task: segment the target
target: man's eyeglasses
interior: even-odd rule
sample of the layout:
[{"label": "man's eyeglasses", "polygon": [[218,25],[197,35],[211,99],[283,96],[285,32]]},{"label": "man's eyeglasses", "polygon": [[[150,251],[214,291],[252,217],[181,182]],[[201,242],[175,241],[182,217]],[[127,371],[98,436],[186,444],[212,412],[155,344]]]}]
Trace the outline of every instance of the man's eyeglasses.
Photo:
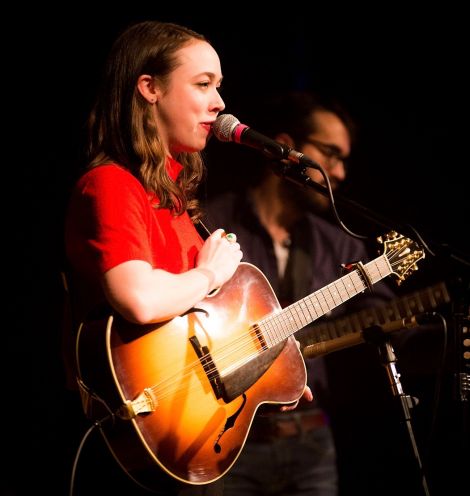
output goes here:
[{"label": "man's eyeglasses", "polygon": [[304,142],[312,145],[320,151],[324,155],[328,162],[328,166],[332,167],[336,166],[338,162],[342,162],[346,168],[347,162],[347,157],[342,156],[341,150],[337,146],[325,143],[311,138],[307,138]]}]

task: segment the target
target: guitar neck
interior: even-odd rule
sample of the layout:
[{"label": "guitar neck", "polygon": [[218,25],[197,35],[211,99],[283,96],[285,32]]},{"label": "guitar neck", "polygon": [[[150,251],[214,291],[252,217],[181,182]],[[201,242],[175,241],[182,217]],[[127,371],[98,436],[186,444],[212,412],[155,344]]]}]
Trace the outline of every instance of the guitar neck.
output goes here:
[{"label": "guitar neck", "polygon": [[321,289],[277,312],[266,317],[257,323],[257,327],[267,347],[270,348],[283,341],[296,332],[363,291],[392,273],[392,269],[386,256],[383,255],[352,271]]},{"label": "guitar neck", "polygon": [[450,295],[447,286],[443,281],[422,290],[416,291],[400,298],[395,299],[388,303],[367,308],[338,319],[319,323],[311,327],[308,332],[302,334],[299,338],[302,347],[320,342],[327,341],[353,333],[357,333],[370,326],[376,324],[382,325],[390,322],[396,320],[432,310],[442,305],[450,302]]}]

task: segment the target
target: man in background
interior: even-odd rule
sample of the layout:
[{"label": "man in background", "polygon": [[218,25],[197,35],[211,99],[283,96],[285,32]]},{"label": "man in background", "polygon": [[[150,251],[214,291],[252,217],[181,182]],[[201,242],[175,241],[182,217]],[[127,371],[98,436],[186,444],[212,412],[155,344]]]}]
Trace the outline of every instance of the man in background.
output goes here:
[{"label": "man in background", "polygon": [[[206,206],[208,227],[222,226],[229,232],[235,233],[244,253],[243,261],[253,263],[266,275],[282,307],[293,303],[336,280],[341,276],[341,265],[359,261],[366,262],[370,257],[366,245],[325,218],[330,204],[329,198],[314,189],[288,180],[280,172],[283,163],[271,163],[254,154],[255,165],[250,164],[250,183],[241,184],[237,191],[229,191],[210,200]],[[274,495],[297,495],[334,496],[338,494],[338,465],[332,428],[328,377],[323,358],[306,359],[309,385],[314,393],[314,404],[300,404],[296,411],[256,415],[244,448],[226,477],[225,496]],[[346,163],[351,151],[354,129],[351,119],[341,106],[307,92],[292,92],[276,96],[257,108],[257,115],[249,124],[262,133],[295,149],[323,167],[334,191],[345,180],[347,171]],[[383,281],[374,286],[374,292],[365,292],[328,313],[329,318],[389,300],[394,294]],[[325,185],[322,175],[316,168],[307,168],[306,173],[313,181]],[[308,339],[308,327],[299,332],[298,340]]]}]

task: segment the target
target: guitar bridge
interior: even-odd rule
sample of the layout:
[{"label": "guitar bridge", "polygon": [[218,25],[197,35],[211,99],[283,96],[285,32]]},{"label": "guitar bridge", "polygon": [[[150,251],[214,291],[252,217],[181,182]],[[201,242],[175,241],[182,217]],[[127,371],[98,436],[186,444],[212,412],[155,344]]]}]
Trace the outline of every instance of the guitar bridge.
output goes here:
[{"label": "guitar bridge", "polygon": [[116,415],[120,418],[124,420],[129,420],[136,417],[137,415],[142,414],[150,413],[156,410],[158,403],[157,399],[155,395],[151,389],[147,388],[143,390],[143,392],[132,401],[128,400],[124,404],[120,406],[116,412]]},{"label": "guitar bridge", "polygon": [[207,346],[201,346],[200,342],[196,336],[189,337],[189,339],[197,355],[209,381],[217,399],[225,398],[225,393],[224,386],[219,373],[215,365],[211,355]]}]

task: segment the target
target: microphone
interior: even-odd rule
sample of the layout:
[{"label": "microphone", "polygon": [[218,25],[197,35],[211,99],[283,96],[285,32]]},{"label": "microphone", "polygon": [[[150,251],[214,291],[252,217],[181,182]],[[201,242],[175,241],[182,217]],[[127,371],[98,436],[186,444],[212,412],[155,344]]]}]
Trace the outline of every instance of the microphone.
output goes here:
[{"label": "microphone", "polygon": [[217,139],[223,142],[234,142],[252,147],[260,151],[270,159],[282,160],[285,159],[308,167],[320,169],[320,166],[303,154],[284,144],[278,142],[252,129],[246,125],[241,123],[237,118],[230,114],[221,114],[214,122],[212,128],[213,133]]},{"label": "microphone", "polygon": [[388,322],[383,324],[374,324],[367,328],[361,331],[345,335],[340,337],[306,346],[302,351],[304,358],[312,358],[318,356],[327,354],[334,351],[338,351],[342,349],[369,341],[377,341],[377,337],[381,338],[384,334],[403,329],[411,329],[432,322],[432,315],[425,313],[423,314],[415,315]]}]

